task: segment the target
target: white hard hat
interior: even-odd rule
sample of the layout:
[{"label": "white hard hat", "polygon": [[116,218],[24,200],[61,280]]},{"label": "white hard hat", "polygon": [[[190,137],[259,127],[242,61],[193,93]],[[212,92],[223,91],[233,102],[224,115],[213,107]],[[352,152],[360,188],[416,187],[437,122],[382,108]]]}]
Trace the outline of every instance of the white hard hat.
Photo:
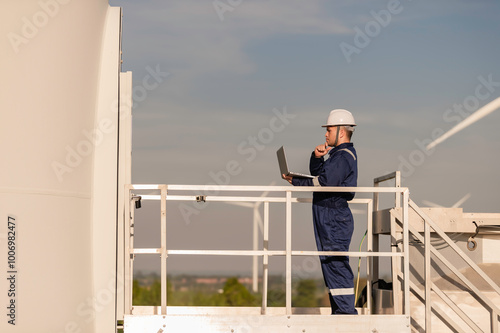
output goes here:
[{"label": "white hard hat", "polygon": [[344,109],[336,109],[331,111],[327,120],[327,124],[322,126],[323,127],[336,126],[356,126],[356,124],[354,118],[350,112]]}]

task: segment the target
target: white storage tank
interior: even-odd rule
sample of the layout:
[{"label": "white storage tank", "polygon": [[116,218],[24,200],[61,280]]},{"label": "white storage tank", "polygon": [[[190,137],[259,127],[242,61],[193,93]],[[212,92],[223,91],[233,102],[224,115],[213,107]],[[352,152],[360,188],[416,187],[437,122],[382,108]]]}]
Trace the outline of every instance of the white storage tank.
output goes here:
[{"label": "white storage tank", "polygon": [[[119,77],[128,77],[124,90],[131,86],[131,73],[120,75],[120,51],[121,9],[110,7],[106,0],[5,0],[0,3],[0,78],[1,82],[0,97],[1,106],[0,135],[0,332],[114,332],[116,324],[116,249],[117,203],[119,183],[125,180],[118,170],[125,167],[129,172],[130,166],[119,165],[119,130]],[[130,150],[130,127],[123,131],[129,135],[126,147]]]}]

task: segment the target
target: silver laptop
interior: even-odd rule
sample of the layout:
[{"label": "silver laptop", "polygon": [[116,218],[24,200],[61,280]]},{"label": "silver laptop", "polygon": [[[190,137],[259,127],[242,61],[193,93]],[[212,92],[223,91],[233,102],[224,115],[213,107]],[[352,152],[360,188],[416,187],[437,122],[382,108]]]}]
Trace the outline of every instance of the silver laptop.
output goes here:
[{"label": "silver laptop", "polygon": [[301,178],[314,178],[314,176],[310,175],[292,172],[289,171],[286,158],[284,147],[282,145],[277,151],[277,155],[281,174],[285,174],[287,176],[291,176]]}]

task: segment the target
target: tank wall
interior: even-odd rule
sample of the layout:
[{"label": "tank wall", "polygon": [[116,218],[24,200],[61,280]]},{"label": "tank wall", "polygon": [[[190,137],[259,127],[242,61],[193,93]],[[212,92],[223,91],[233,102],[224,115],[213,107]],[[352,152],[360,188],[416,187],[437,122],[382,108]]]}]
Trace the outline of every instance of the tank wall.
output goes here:
[{"label": "tank wall", "polygon": [[[115,316],[116,307],[115,300],[117,275],[116,277],[117,259],[116,253],[117,223],[118,173],[120,167],[118,159],[120,123],[119,118],[120,56],[120,40],[121,8],[113,7],[108,10],[103,36],[102,51],[99,75],[98,94],[95,117],[94,126],[101,136],[100,143],[94,150],[92,188],[92,250],[93,290],[98,306],[95,313],[96,332],[108,332],[113,331],[116,325]],[[129,106],[131,101],[127,101]]]},{"label": "tank wall", "polygon": [[[0,99],[2,106],[0,125],[0,151],[3,157],[0,178],[0,299],[0,332],[94,332],[96,307],[93,282],[92,241],[92,190],[94,149],[101,144],[96,129],[96,109],[98,94],[103,32],[109,7],[106,0],[29,0],[17,1],[7,0],[0,3],[0,50]],[[15,263],[15,297],[9,297],[7,292],[11,286],[5,275],[10,271],[6,261],[8,240],[8,215],[16,218]],[[8,305],[13,299],[16,305],[15,325],[7,323]]]},{"label": "tank wall", "polygon": [[[91,155],[86,149],[89,136],[93,129],[102,34],[108,6],[105,0],[74,0],[62,5],[56,0],[46,2],[59,4],[52,17],[39,5],[44,1],[2,1],[0,27],[2,35],[10,38],[2,38],[1,83],[0,97],[3,104],[0,146],[2,153],[8,155],[10,163],[2,165],[3,171],[0,175],[1,187],[36,188],[86,193],[90,192]],[[40,20],[47,16],[47,21],[44,26]]]}]

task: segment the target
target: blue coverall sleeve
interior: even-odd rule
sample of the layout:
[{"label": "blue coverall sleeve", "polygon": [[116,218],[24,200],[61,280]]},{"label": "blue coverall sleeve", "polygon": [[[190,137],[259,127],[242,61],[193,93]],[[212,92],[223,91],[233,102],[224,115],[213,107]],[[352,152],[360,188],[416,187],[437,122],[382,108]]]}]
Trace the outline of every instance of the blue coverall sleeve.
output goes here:
[{"label": "blue coverall sleeve", "polygon": [[[319,175],[318,180],[321,186],[343,186],[342,182],[346,179],[350,171],[350,167],[348,162],[346,158],[343,154],[339,154],[339,156],[331,157],[331,160],[326,161],[323,166],[322,171]],[[332,160],[335,159],[335,163],[328,163],[334,161]]]},{"label": "blue coverall sleeve", "polygon": [[[350,168],[349,164],[344,155],[340,153],[338,157],[331,157],[326,163],[323,158],[317,158],[313,155],[311,156],[310,165],[310,171],[313,176],[318,176],[318,181],[321,186],[343,186],[342,182],[347,178]],[[295,186],[314,186],[313,180],[308,178],[300,178],[294,177],[291,182]]]},{"label": "blue coverall sleeve", "polygon": [[292,185],[297,186],[314,186],[312,179],[308,178],[303,178],[293,177],[292,180]]},{"label": "blue coverall sleeve", "polygon": [[317,158],[313,152],[311,155],[309,168],[310,170],[311,175],[316,176],[318,176],[324,163],[324,157],[321,157]]}]

